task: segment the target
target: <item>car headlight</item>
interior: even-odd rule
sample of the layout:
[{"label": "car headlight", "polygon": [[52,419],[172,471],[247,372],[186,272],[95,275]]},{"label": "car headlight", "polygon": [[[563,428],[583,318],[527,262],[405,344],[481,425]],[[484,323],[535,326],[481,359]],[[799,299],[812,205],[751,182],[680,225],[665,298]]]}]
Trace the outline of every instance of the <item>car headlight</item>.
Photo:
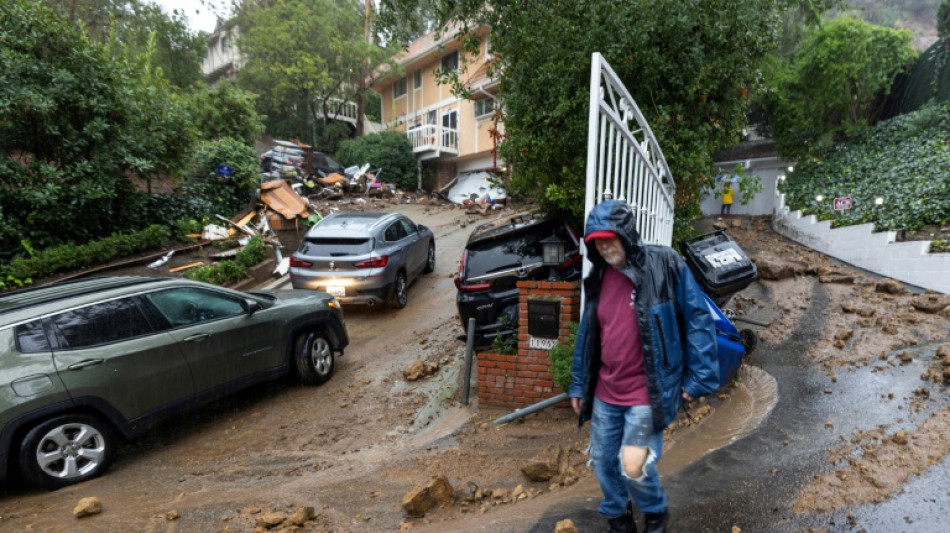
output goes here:
[{"label": "car headlight", "polygon": [[332,299],[328,302],[328,306],[332,308],[339,309],[341,308],[340,304],[336,298],[330,298]]}]

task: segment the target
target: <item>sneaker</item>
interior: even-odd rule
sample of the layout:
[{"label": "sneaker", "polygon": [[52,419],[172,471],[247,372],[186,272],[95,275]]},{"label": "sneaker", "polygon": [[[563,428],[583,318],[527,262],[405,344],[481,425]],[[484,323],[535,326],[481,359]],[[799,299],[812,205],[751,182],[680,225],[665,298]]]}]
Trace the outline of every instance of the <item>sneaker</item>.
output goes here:
[{"label": "sneaker", "polygon": [[624,514],[615,518],[608,519],[609,527],[609,533],[637,533],[637,529],[634,520],[632,510],[632,505],[629,504]]},{"label": "sneaker", "polygon": [[645,521],[645,527],[646,533],[665,533],[669,516],[668,512],[664,510],[662,513],[644,513]]}]

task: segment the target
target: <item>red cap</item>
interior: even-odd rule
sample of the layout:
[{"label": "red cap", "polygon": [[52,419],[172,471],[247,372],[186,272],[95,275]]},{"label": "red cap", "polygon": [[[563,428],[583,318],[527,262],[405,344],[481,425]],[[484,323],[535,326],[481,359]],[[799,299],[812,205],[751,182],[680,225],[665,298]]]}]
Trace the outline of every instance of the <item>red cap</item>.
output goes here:
[{"label": "red cap", "polygon": [[593,231],[587,235],[586,235],[584,239],[585,243],[589,243],[591,241],[595,239],[604,238],[612,238],[617,236],[616,232],[605,230],[600,230],[596,231]]}]

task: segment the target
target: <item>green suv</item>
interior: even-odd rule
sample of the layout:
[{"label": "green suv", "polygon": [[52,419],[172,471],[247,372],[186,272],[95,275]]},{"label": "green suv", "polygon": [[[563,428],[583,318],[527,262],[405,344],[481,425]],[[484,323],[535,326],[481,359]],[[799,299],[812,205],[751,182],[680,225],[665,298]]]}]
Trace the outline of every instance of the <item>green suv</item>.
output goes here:
[{"label": "green suv", "polygon": [[17,466],[27,484],[53,489],[90,479],[105,471],[114,457],[118,438],[134,438],[156,422],[194,405],[235,392],[250,385],[293,373],[307,384],[322,384],[332,377],[335,355],[341,355],[349,340],[339,302],[327,293],[308,291],[242,292],[178,278],[107,277],[93,278],[0,294],[0,481]]}]

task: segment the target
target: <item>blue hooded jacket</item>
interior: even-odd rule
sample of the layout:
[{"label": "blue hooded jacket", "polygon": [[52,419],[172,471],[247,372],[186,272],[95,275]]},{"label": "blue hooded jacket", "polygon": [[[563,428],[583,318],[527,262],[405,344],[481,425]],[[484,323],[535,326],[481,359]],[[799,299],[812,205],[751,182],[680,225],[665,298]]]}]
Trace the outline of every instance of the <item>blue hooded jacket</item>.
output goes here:
[{"label": "blue hooded jacket", "polygon": [[[671,247],[644,244],[635,228],[636,223],[633,210],[624,200],[609,200],[598,204],[590,211],[584,236],[596,231],[611,231],[617,234],[625,247],[627,259],[626,264],[620,271],[633,281],[635,289],[635,308],[642,341],[650,404],[652,408],[655,428],[659,432],[673,421],[683,402],[682,390],[695,398],[714,392],[719,387],[719,369],[713,317],[700,288],[683,259]],[[607,263],[592,244],[586,250],[593,267],[584,281],[585,302],[575,344],[572,366],[572,383],[568,389],[568,396],[583,399],[579,422],[580,426],[591,417],[593,395],[601,364],[600,327],[596,316],[600,289]]]}]

